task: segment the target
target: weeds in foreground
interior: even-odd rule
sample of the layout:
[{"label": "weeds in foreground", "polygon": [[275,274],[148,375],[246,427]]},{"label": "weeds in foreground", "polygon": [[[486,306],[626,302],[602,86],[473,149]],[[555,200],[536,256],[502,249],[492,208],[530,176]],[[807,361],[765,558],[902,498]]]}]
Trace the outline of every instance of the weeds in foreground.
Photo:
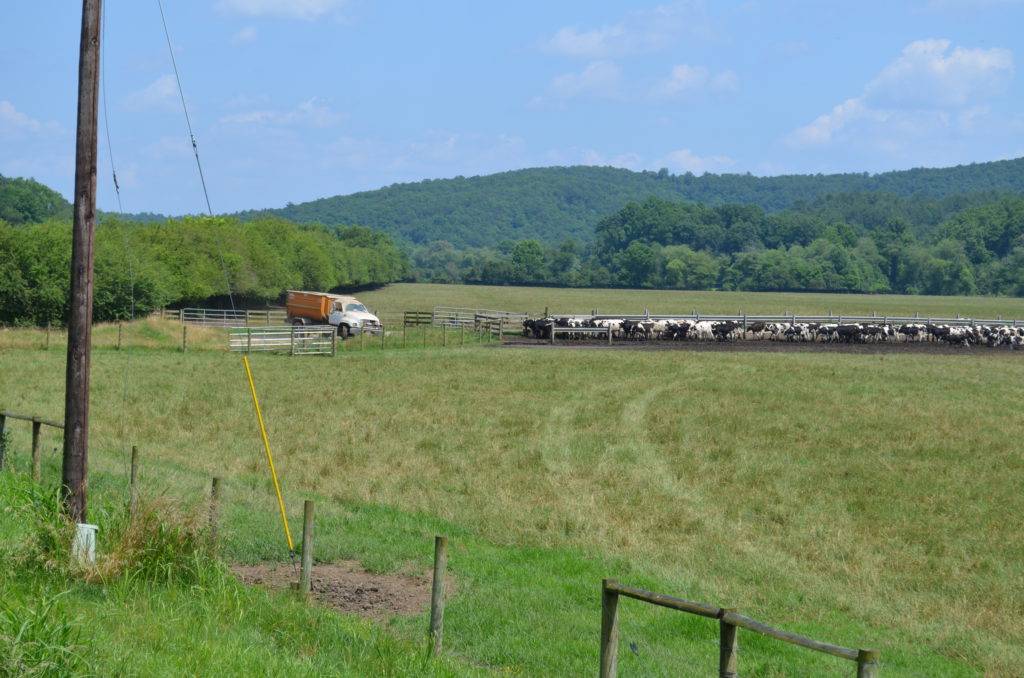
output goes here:
[{"label": "weeds in foreground", "polygon": [[80,675],[85,669],[85,663],[79,652],[79,619],[73,618],[59,605],[64,592],[40,600],[30,605],[17,605],[8,601],[0,601],[0,655],[4,660],[0,665],[0,678],[61,678],[71,675]]}]

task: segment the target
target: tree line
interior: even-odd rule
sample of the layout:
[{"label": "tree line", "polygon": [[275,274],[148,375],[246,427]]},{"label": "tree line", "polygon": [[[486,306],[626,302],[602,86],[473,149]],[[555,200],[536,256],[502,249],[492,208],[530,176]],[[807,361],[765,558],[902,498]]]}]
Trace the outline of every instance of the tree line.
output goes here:
[{"label": "tree line", "polygon": [[748,174],[672,174],[668,170],[636,172],[612,167],[553,167],[525,169],[482,176],[439,179],[393,185],[376,190],[336,196],[269,210],[238,213],[243,220],[272,214],[298,222],[358,224],[389,233],[401,246],[422,247],[436,241],[449,242],[455,249],[494,248],[504,240],[536,240],[544,246],[556,248],[569,237],[584,245],[593,241],[595,222],[619,209],[629,201],[644,201],[649,195],[676,202],[697,202],[709,206],[733,204],[755,205],[772,214],[830,195],[866,193],[887,194],[902,200],[917,197],[929,200],[988,191],[1020,191],[1024,177],[1024,158],[936,169],[915,169],[877,174],[855,173],[759,177]]},{"label": "tree line", "polygon": [[1024,199],[1018,194],[984,192],[940,198],[872,193],[838,194],[798,203],[792,208],[772,215],[756,205],[730,204],[711,206],[651,197],[641,202],[631,201],[598,222],[590,245],[569,238],[554,247],[535,239],[504,240],[494,247],[460,249],[444,240],[410,250],[414,276],[423,281],[572,286],[771,291],[816,291],[958,295],[979,294],[1024,295]]},{"label": "tree line", "polygon": [[[296,224],[274,216],[243,223],[233,218],[188,217],[153,223],[124,221],[108,216],[97,225],[95,246],[94,321],[103,322],[143,315],[164,306],[207,305],[219,297],[224,302],[229,292],[240,307],[277,302],[286,289],[330,290],[383,284],[403,279],[408,275],[408,258],[386,234],[361,227],[332,227],[316,224]],[[31,325],[67,322],[70,287],[71,229],[69,220],[51,219],[38,223],[15,226],[0,219],[0,323]]]}]

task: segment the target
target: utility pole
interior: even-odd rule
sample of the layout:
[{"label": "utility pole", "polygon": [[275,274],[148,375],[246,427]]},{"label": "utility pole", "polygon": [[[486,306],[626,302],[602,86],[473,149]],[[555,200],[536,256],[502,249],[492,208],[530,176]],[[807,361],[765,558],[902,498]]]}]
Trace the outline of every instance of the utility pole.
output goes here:
[{"label": "utility pole", "polygon": [[101,0],[83,0],[82,25],[80,50],[73,227],[70,313],[66,370],[65,420],[62,477],[62,493],[68,518],[79,523],[86,523],[86,504],[92,315],[93,307],[94,241],[96,214],[97,142]]}]

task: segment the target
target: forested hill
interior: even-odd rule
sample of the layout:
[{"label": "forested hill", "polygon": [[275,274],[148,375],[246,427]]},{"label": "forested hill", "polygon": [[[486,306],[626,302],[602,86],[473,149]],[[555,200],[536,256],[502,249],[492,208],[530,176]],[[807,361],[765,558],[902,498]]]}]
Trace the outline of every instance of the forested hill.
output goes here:
[{"label": "forested hill", "polygon": [[281,209],[246,212],[236,215],[245,220],[272,213],[294,221],[333,224],[355,224],[385,231],[403,243],[418,245],[444,240],[459,248],[494,246],[502,241],[532,239],[554,246],[569,238],[584,243],[592,242],[596,223],[631,200],[640,201],[651,196],[677,201],[692,201],[714,206],[733,203],[757,205],[770,214],[823,195],[860,192],[888,193],[903,197],[924,195],[936,198],[985,191],[1024,191],[1024,158],[940,169],[916,169],[871,175],[864,173],[762,177],[735,174],[673,175],[666,170],[638,172],[608,167],[557,167],[520,170],[478,177],[430,180],[290,205]]}]

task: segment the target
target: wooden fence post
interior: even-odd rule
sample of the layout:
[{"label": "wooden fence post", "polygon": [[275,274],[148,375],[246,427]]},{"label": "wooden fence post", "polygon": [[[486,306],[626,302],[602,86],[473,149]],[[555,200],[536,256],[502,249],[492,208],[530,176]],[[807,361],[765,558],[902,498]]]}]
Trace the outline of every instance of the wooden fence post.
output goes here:
[{"label": "wooden fence post", "polygon": [[440,656],[443,644],[443,623],[445,600],[445,576],[447,568],[447,537],[441,536],[435,536],[435,548],[433,578],[431,599],[430,636],[430,653],[434,656]]},{"label": "wooden fence post", "polygon": [[880,651],[876,649],[859,649],[857,660],[857,678],[877,678],[878,674],[878,664],[880,657]]},{"label": "wooden fence post", "polygon": [[427,348],[427,326],[423,324],[423,337],[422,335],[423,343],[423,348]]},{"label": "wooden fence post", "polygon": [[382,326],[381,331],[381,348],[382,352],[385,350],[386,346],[386,333]]},{"label": "wooden fence post", "polygon": [[305,499],[304,504],[303,533],[302,539],[301,568],[299,590],[300,595],[309,596],[311,589],[311,571],[313,554],[314,501]]},{"label": "wooden fence post", "polygon": [[331,337],[331,357],[335,357],[337,353],[337,333],[332,330]]},{"label": "wooden fence post", "polygon": [[407,323],[403,322],[402,345],[403,349],[407,348],[407,330],[408,326]]},{"label": "wooden fence post", "polygon": [[48,322],[46,326],[46,336],[45,347],[47,351],[50,349],[51,337],[51,323]]},{"label": "wooden fence post", "polygon": [[602,593],[601,597],[602,613],[601,641],[600,654],[600,678],[615,678],[617,674],[618,620],[618,593],[608,590],[609,584],[618,584],[617,579],[603,579],[602,584]]},{"label": "wooden fence post", "polygon": [[[738,640],[737,636],[738,628],[720,618],[720,647],[719,678],[738,678]],[[734,612],[735,608],[723,608],[723,612]]]},{"label": "wooden fence post", "polygon": [[290,328],[290,342],[289,355],[295,355],[295,342],[296,326],[294,323]]},{"label": "wooden fence post", "polygon": [[133,445],[132,448],[130,474],[130,516],[134,517],[138,509],[139,491],[138,482],[139,460],[139,454],[138,447]]},{"label": "wooden fence post", "polygon": [[443,337],[442,346],[446,348],[447,346],[447,325],[443,323],[442,328],[442,333]]},{"label": "wooden fence post", "polygon": [[188,343],[188,325],[183,324],[182,331],[182,351],[187,353]]},{"label": "wooden fence post", "polygon": [[38,417],[33,417],[32,420],[32,477],[35,482],[39,482],[41,478],[41,461],[40,442],[41,422]]},{"label": "wooden fence post", "polygon": [[365,333],[366,332],[361,329],[359,334],[360,340],[360,352],[363,352],[365,349]]},{"label": "wooden fence post", "polygon": [[2,471],[4,467],[6,450],[6,413],[0,410],[0,471]]},{"label": "wooden fence post", "polygon": [[460,346],[464,346],[465,344],[465,325],[464,323],[460,323]]},{"label": "wooden fence post", "polygon": [[212,477],[209,521],[210,535],[210,542],[211,550],[215,557],[219,552],[219,509],[221,490],[221,479],[218,477]]},{"label": "wooden fence post", "polygon": [[117,348],[118,352],[122,349],[123,337],[123,324],[120,320],[118,323]]}]

